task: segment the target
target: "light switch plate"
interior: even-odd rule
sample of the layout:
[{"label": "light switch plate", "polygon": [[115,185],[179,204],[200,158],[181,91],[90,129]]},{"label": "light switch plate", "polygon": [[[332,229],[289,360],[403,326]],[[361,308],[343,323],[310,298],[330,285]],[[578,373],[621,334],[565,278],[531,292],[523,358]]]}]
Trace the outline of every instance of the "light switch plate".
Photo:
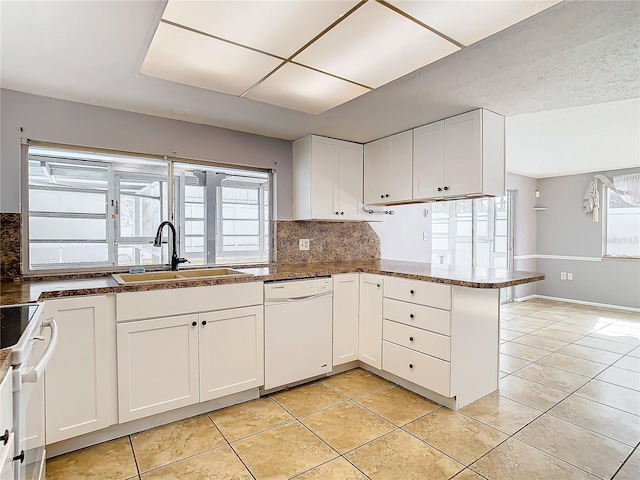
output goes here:
[{"label": "light switch plate", "polygon": [[309,239],[299,239],[299,250],[302,251],[308,251],[310,248],[310,243]]},{"label": "light switch plate", "polygon": [[428,241],[428,232],[423,232],[423,241]]},{"label": "light switch plate", "polygon": [[561,272],[560,276],[561,280],[565,280],[567,279],[567,275],[566,272]]},{"label": "light switch plate", "polygon": [[567,273],[567,280],[572,281],[573,279],[573,274],[571,273]]}]

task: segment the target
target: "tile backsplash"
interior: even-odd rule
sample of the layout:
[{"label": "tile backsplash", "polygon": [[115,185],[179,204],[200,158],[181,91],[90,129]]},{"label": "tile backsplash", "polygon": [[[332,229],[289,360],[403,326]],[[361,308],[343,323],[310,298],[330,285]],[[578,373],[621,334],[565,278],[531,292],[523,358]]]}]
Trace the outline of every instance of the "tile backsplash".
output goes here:
[{"label": "tile backsplash", "polygon": [[12,281],[20,277],[21,273],[21,213],[0,213],[0,281]]},{"label": "tile backsplash", "polygon": [[[276,222],[277,264],[296,264],[371,260],[380,259],[380,239],[367,222],[334,222],[312,221],[286,221],[280,220]],[[299,239],[310,239],[310,247],[308,251],[299,251]]]}]

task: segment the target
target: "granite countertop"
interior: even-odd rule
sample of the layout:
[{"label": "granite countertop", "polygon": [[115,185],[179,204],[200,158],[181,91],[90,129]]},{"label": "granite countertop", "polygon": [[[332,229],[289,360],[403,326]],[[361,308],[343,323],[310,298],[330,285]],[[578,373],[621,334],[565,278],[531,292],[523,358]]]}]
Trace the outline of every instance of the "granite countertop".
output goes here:
[{"label": "granite countertop", "polygon": [[196,279],[148,283],[132,285],[120,285],[110,276],[95,278],[44,281],[27,281],[19,283],[0,283],[0,304],[4,305],[33,302],[49,298],[129,292],[163,289],[181,288],[243,282],[310,278],[342,273],[371,273],[468,287],[493,289],[507,287],[539,281],[546,277],[542,273],[428,264],[424,263],[387,260],[358,262],[316,263],[291,265],[277,265],[265,267],[238,269],[254,276]]}]

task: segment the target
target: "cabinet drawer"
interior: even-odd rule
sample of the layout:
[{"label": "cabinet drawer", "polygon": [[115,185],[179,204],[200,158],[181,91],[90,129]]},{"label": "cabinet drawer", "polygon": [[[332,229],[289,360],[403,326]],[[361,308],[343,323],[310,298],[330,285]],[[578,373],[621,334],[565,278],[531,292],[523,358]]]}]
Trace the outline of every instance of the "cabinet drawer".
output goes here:
[{"label": "cabinet drawer", "polygon": [[450,310],[451,306],[451,287],[448,285],[416,280],[393,277],[389,277],[385,279],[384,292],[385,297],[427,306]]},{"label": "cabinet drawer", "polygon": [[386,297],[383,302],[383,314],[385,319],[391,320],[422,329],[432,331],[444,335],[450,335],[450,311],[438,309],[392,299]]},{"label": "cabinet drawer", "polygon": [[450,363],[395,344],[387,341],[383,341],[383,370],[387,371],[423,387],[445,396],[450,397]]},{"label": "cabinet drawer", "polygon": [[383,329],[383,339],[426,354],[437,357],[443,360],[450,361],[450,337],[427,331],[387,320],[384,320]]}]

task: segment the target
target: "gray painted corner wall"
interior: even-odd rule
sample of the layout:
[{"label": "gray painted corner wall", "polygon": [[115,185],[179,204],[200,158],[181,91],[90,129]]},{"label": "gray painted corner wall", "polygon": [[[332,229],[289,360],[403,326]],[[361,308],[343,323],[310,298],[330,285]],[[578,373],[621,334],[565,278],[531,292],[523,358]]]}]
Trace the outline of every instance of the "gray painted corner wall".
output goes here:
[{"label": "gray painted corner wall", "polygon": [[[535,192],[537,188],[537,179],[515,174],[507,173],[506,182],[506,188],[515,192],[513,217],[514,227],[514,254],[516,258],[514,262],[514,270],[527,271],[538,271],[536,258],[526,258],[518,259],[519,256],[535,256],[537,252],[537,212],[532,209],[536,204]],[[538,282],[514,287],[514,298],[521,298],[536,294]]]},{"label": "gray painted corner wall", "polygon": [[[538,294],[556,297],[637,308],[640,308],[640,261],[627,259],[602,259],[603,222],[593,223],[591,214],[585,214],[583,210],[583,198],[591,180],[596,173],[601,173],[610,178],[615,175],[631,173],[640,173],[640,168],[636,168],[548,178],[538,180],[538,189],[540,193],[539,203],[549,208],[545,211],[538,212],[537,233],[537,253],[542,256],[567,257],[588,257],[591,261],[576,259],[554,258],[538,258],[538,269],[547,275],[547,279],[538,284]],[[573,280],[560,280],[560,272],[573,273]]]},{"label": "gray painted corner wall", "polygon": [[20,212],[20,138],[27,138],[39,141],[195,159],[225,163],[277,169],[277,217],[284,220],[292,218],[292,142],[221,128],[77,103],[2,89],[0,93],[0,133],[1,137],[0,162],[0,212]]}]

